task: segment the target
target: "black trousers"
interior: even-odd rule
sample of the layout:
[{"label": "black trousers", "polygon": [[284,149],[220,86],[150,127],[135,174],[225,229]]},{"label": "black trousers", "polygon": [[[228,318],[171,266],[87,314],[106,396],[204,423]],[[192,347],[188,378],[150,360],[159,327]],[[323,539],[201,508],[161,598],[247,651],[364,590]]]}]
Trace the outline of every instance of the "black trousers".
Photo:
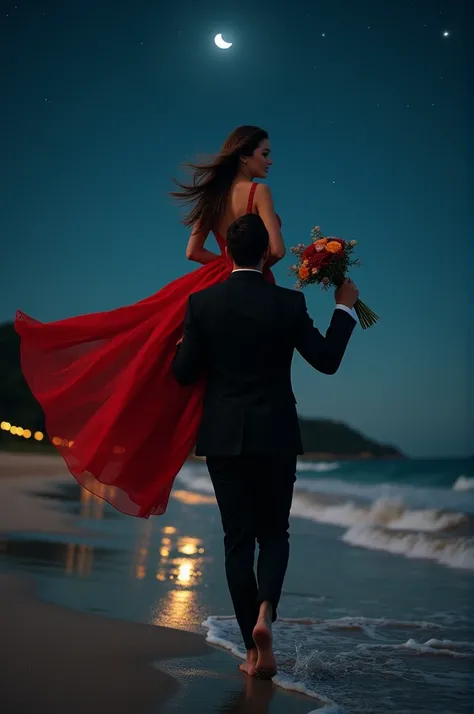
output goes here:
[{"label": "black trousers", "polygon": [[[220,511],[224,533],[226,575],[236,617],[247,649],[255,648],[252,632],[257,620],[260,604],[264,601],[270,601],[273,607],[273,621],[276,616],[289,555],[289,516],[296,477],[296,456],[261,454],[244,454],[238,456],[216,457],[207,456],[207,464]],[[256,578],[254,568],[256,540],[259,545]]]}]

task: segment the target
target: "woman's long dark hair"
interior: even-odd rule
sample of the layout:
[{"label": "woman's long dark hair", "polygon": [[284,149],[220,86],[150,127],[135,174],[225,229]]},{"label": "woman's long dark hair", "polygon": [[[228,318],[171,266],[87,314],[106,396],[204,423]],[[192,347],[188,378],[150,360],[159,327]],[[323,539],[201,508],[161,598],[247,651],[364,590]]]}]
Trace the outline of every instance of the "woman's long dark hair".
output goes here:
[{"label": "woman's long dark hair", "polygon": [[191,226],[197,223],[204,232],[208,232],[218,226],[225,211],[230,189],[240,167],[240,157],[245,156],[251,156],[262,141],[268,138],[268,133],[263,129],[255,126],[245,125],[237,128],[229,135],[216,158],[208,163],[192,164],[186,164],[192,171],[192,184],[185,184],[173,178],[174,182],[181,190],[170,192],[173,197],[186,204],[193,204],[183,220],[184,225]]}]

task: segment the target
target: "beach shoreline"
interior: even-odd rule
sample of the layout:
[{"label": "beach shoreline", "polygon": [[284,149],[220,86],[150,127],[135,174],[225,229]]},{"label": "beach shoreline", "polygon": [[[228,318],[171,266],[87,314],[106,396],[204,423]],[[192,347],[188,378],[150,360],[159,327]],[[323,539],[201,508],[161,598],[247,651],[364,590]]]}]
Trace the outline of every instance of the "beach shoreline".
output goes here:
[{"label": "beach shoreline", "polygon": [[[203,656],[212,650],[202,636],[184,631],[103,617],[71,610],[40,600],[32,579],[6,573],[0,573],[0,624],[4,645],[0,650],[0,668],[6,674],[0,695],[1,709],[12,714],[22,714],[34,705],[38,712],[78,714],[90,708],[93,701],[107,700],[107,709],[117,714],[127,714],[131,711],[154,711],[179,689],[179,681],[154,666],[154,662],[175,657]],[[88,535],[87,531],[80,527],[74,515],[62,512],[49,500],[38,495],[38,491],[45,495],[52,493],[59,484],[69,481],[71,477],[64,464],[56,455],[27,455],[2,452],[0,456],[0,531],[4,533],[37,531],[65,535]]]},{"label": "beach shoreline", "polygon": [[[193,712],[224,711],[230,699],[235,714],[265,714],[272,705],[272,714],[283,714],[289,710],[297,714],[305,714],[318,708],[323,703],[298,693],[284,691],[268,682],[257,682],[238,671],[238,660],[227,651],[207,643],[203,635],[183,629],[118,619],[61,605],[44,598],[30,572],[0,572],[0,626],[4,643],[0,650],[0,667],[5,675],[5,683],[0,692],[0,708],[10,714],[22,714],[32,708],[52,714],[81,714],[99,702],[101,711],[122,714],[168,711]],[[81,516],[61,510],[61,503],[50,497],[60,486],[74,481],[62,460],[56,455],[0,452],[0,552],[6,552],[11,538],[30,539],[36,542],[44,537],[62,541],[72,537],[76,542],[95,534],[83,528]],[[200,708],[195,708],[196,699],[200,701]]]},{"label": "beach shoreline", "polygon": [[211,650],[200,635],[143,624],[115,620],[70,610],[37,599],[32,582],[6,574],[0,574],[0,624],[4,645],[0,650],[0,667],[5,676],[0,694],[1,709],[10,714],[21,714],[30,710],[33,702],[36,710],[52,714],[78,714],[90,709],[94,701],[107,701],[106,710],[118,714],[128,714],[132,711],[153,712],[178,690],[179,682],[153,665],[154,661],[176,657],[203,656]]},{"label": "beach shoreline", "polygon": [[[454,708],[467,714],[469,702],[467,679],[473,655],[472,572],[473,475],[467,462],[409,462],[381,465],[300,463],[290,525],[292,554],[274,635],[280,671],[273,683],[261,683],[238,672],[242,644],[226,585],[221,523],[210,480],[202,463],[187,464],[180,473],[165,515],[142,520],[123,516],[77,484],[57,455],[0,454],[0,545],[3,573],[16,581],[0,590],[10,640],[15,640],[9,697],[18,712],[37,708],[35,700],[21,700],[24,691],[38,692],[43,711],[54,711],[46,702],[54,688],[48,674],[57,666],[72,686],[64,695],[62,712],[74,712],[74,688],[83,687],[75,654],[76,637],[84,658],[100,638],[101,658],[84,687],[94,710],[94,696],[106,705],[115,699],[113,669],[124,674],[133,690],[144,681],[145,710],[174,714],[214,712],[220,714],[310,714],[330,701],[355,714],[374,710],[401,714],[409,697],[417,711],[430,713]],[[125,642],[134,624],[139,625],[137,649],[124,647],[123,658],[115,665],[118,646],[109,653],[106,642]],[[45,677],[35,675],[36,662],[52,642],[62,655],[58,663],[51,657]],[[193,634],[207,654],[190,654],[181,635]],[[12,667],[9,643],[3,646],[4,672]],[[87,616],[87,639],[83,640],[79,615]],[[147,655],[147,639],[161,632]],[[427,698],[422,684],[428,680],[433,684]],[[30,658],[28,637],[36,641]],[[106,637],[104,627],[113,627],[114,635]]]},{"label": "beach shoreline", "polygon": [[85,532],[79,527],[74,516],[62,511],[52,500],[38,497],[38,490],[45,495],[53,494],[58,485],[69,481],[72,477],[62,459],[55,455],[33,454],[29,455],[0,451],[0,533],[15,532],[46,532],[77,534]]},{"label": "beach shoreline", "polygon": [[[211,649],[202,636],[174,629],[116,620],[71,610],[45,602],[38,598],[34,584],[30,579],[2,573],[0,577],[0,626],[6,646],[0,648],[0,668],[7,674],[0,698],[8,714],[24,713],[34,701],[37,711],[78,713],[86,710],[98,698],[106,700],[108,708],[116,714],[128,714],[133,710],[153,712],[179,689],[179,681],[152,665],[157,660],[208,654]],[[27,455],[2,452],[0,456],[0,532],[23,532],[36,531],[60,534],[87,535],[87,531],[78,525],[74,516],[63,512],[48,500],[37,495],[38,489],[44,494],[52,493],[59,484],[67,482],[71,477],[63,461],[56,455]],[[81,687],[77,686],[78,672],[81,678]]]}]

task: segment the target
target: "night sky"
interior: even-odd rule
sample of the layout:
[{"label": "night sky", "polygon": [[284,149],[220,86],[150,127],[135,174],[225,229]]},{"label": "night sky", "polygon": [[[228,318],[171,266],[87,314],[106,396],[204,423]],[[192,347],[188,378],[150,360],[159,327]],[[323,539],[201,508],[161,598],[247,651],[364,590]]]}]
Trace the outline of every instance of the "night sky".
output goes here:
[{"label": "night sky", "polygon": [[[468,63],[473,60],[466,1],[324,0],[201,2],[160,3],[155,0],[37,0],[2,2],[0,22],[1,98],[0,129],[2,138],[0,220],[2,269],[0,321],[12,320],[17,308],[43,321],[119,307],[146,297],[196,265],[184,259],[188,232],[180,223],[180,210],[167,195],[182,162],[217,150],[231,129],[243,123],[259,124],[270,132],[274,162],[269,178],[287,247],[308,240],[311,227],[318,223],[325,233],[359,241],[358,254],[365,266],[354,274],[362,297],[383,319],[369,331],[356,330],[341,370],[334,378],[316,374],[297,357],[294,364],[294,386],[301,414],[339,419],[380,441],[393,443],[415,457],[472,454],[473,422],[469,410],[469,327],[473,321],[468,229]],[[332,310],[333,296],[308,287],[305,297],[316,324],[325,331]],[[293,261],[290,252],[274,271],[279,284],[293,286],[288,270]],[[212,40],[218,31],[234,45],[227,51],[218,50]]]}]

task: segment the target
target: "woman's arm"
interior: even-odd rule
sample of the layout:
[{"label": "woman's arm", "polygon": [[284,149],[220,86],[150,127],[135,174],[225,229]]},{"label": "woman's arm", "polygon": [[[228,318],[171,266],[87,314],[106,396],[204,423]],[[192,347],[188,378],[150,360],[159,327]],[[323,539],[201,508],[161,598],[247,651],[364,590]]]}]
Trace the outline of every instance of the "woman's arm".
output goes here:
[{"label": "woman's arm", "polygon": [[197,224],[195,224],[188,242],[186,250],[186,259],[205,265],[214,261],[220,257],[219,255],[204,248],[204,246],[208,236],[208,231],[207,233],[201,230]]},{"label": "woman's arm", "polygon": [[281,231],[280,223],[274,209],[273,201],[270,189],[264,184],[259,184],[255,196],[255,206],[266,227],[269,234],[270,257],[267,265],[271,266],[280,261],[286,255],[286,250]]}]

